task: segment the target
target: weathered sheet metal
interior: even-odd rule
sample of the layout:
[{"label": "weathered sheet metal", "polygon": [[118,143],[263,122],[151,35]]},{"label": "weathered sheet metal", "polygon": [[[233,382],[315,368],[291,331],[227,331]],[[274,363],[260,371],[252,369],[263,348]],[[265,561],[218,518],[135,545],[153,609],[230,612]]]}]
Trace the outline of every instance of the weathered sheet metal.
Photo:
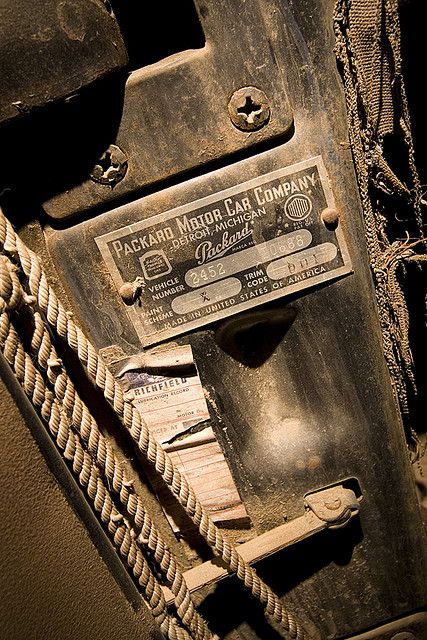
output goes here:
[{"label": "weathered sheet metal", "polygon": [[117,22],[105,3],[101,0],[45,0],[37,2],[30,0],[2,0],[0,7],[0,122],[12,120],[33,110],[77,92],[92,81],[126,65],[127,54]]},{"label": "weathered sheet metal", "polygon": [[[46,229],[49,247],[72,300],[78,301],[76,311],[100,349],[116,343],[128,354],[139,352],[143,343],[130,322],[127,311],[94,239],[137,225],[147,228],[165,213],[270,173],[321,155],[339,217],[339,227],[349,251],[353,273],[333,282],[318,284],[230,318],[215,321],[176,338],[179,344],[191,344],[206,391],[214,429],[227,458],[256,533],[261,533],[303,513],[303,495],[347,478],[357,478],[364,495],[363,514],[343,531],[326,533],[263,561],[259,568],[267,580],[306,621],[315,620],[324,637],[345,637],[422,607],[425,602],[422,530],[405,442],[384,361],[356,185],[347,140],[345,106],[333,55],[332,2],[326,1],[320,6],[301,0],[291,10],[283,1],[258,4],[264,22],[244,23],[252,42],[270,35],[271,59],[276,61],[274,81],[287,91],[284,112],[291,103],[295,129],[286,139],[276,137],[269,149],[248,148],[269,130],[270,122],[256,134],[242,134],[228,121],[226,89],[222,89],[223,108],[213,99],[209,143],[223,166],[172,185],[145,195],[139,202],[105,212],[72,226]],[[194,130],[184,114],[173,131],[173,147],[165,143],[171,116],[169,108],[158,110],[145,146],[129,147],[141,161],[128,186],[101,196],[86,184],[46,205],[49,215],[55,215],[55,206],[69,213],[86,203],[88,207],[145,186],[156,171],[179,173],[185,164],[200,172],[200,116],[206,136],[205,102],[194,115]],[[252,626],[261,637],[268,632],[243,595],[231,611],[227,605],[237,586],[223,581],[203,604],[223,637],[240,625]],[[184,63],[186,81],[178,88],[180,63],[174,60],[175,76],[169,76],[167,64],[140,73],[174,100],[189,78],[205,87],[216,80],[213,70],[200,77],[199,53]],[[249,59],[248,66],[231,65],[221,72],[228,77],[226,87],[251,84],[264,88],[264,77]],[[132,136],[127,119],[132,114],[153,113],[147,105],[139,106],[125,97],[124,135]],[[246,158],[226,159],[230,143],[245,150]],[[270,115],[272,124],[281,105],[276,103]],[[243,34],[238,43],[244,53],[246,40]],[[226,133],[227,144],[221,148],[222,132]],[[155,263],[152,274],[162,267]]]},{"label": "weathered sheet metal", "polygon": [[[90,181],[84,171],[95,158],[88,146],[76,175],[53,176],[44,194],[45,210],[51,219],[45,230],[49,251],[78,318],[99,349],[115,348],[130,356],[139,353],[143,346],[95,240],[133,225],[150,226],[157,216],[320,155],[339,216],[339,229],[351,260],[352,272],[339,279],[317,284],[227,318],[213,319],[176,337],[178,344],[191,344],[206,392],[212,423],[252,522],[252,530],[238,532],[241,537],[260,534],[304,513],[304,495],[346,479],[358,481],[364,495],[361,515],[339,532],[328,531],[259,563],[260,572],[308,625],[314,619],[324,638],[346,638],[423,608],[426,604],[424,538],[406,446],[385,363],[358,194],[348,142],[344,99],[333,53],[332,0],[282,2],[197,2],[207,38],[207,49],[183,54],[131,74],[124,92],[124,110],[115,109],[113,121],[98,123],[93,137],[108,144],[117,143],[128,159],[127,175],[113,188]],[[244,637],[273,637],[259,615],[233,581],[225,580],[204,598],[203,609],[222,638],[232,637],[237,629]],[[262,129],[248,133],[237,129],[229,119],[228,101],[234,89],[257,86],[271,98],[271,117]],[[153,277],[162,265],[151,263]],[[119,90],[111,99],[121,102]],[[127,200],[125,207],[110,207]],[[425,619],[415,628],[425,629]],[[378,637],[390,638],[388,631]]]}]

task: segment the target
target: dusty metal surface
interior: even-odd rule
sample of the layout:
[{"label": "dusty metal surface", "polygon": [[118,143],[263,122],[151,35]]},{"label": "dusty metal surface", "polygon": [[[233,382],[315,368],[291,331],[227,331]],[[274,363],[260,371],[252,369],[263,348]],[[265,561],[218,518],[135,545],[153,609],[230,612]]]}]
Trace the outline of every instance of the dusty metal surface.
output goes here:
[{"label": "dusty metal surface", "polygon": [[[361,518],[339,532],[327,531],[259,563],[260,573],[309,626],[314,619],[325,637],[343,638],[415,610],[425,605],[423,535],[406,448],[383,356],[357,192],[347,138],[344,103],[335,66],[331,20],[333,3],[328,0],[314,10],[312,4],[302,0],[290,4],[270,2],[259,5],[278,71],[277,84],[288,88],[294,116],[294,133],[288,140],[277,138],[271,149],[254,150],[250,157],[222,161],[227,165],[143,197],[139,206],[106,212],[75,225],[46,228],[48,245],[81,321],[100,349],[118,345],[129,355],[140,352],[142,345],[128,319],[127,310],[97,250],[95,238],[236,185],[318,155],[323,158],[354,273],[336,282],[322,284],[178,337],[179,344],[191,344],[207,395],[213,426],[228,461],[253,525],[250,535],[258,535],[281,524],[283,515],[293,519],[304,513],[303,495],[347,477],[357,479],[366,498]],[[223,638],[238,630],[249,637],[274,637],[232,579],[218,584],[204,599],[203,609]],[[194,150],[200,148],[198,116],[194,122],[195,137],[190,141],[180,136],[189,123],[183,114],[172,149],[165,148],[162,128],[147,144],[153,145],[152,168],[163,158],[165,169],[183,167],[180,158],[199,166]],[[239,84],[263,87],[262,68],[243,80],[233,67]],[[225,114],[231,145],[239,134]],[[267,132],[278,109],[273,107],[270,123],[254,136]],[[335,226],[337,214],[325,213],[326,221]],[[265,38],[256,23],[251,38]],[[68,194],[61,204],[67,211],[73,197]],[[145,112],[147,105],[133,105],[134,113]],[[219,142],[215,131],[208,143],[214,146]],[[158,69],[159,88],[167,77]],[[224,113],[213,103],[215,119]],[[201,79],[193,66],[193,81]],[[138,186],[146,184],[141,171]],[[88,206],[95,202],[86,191]],[[154,68],[150,72],[154,84],[156,77]],[[248,139],[239,145],[247,150]]]},{"label": "dusty metal surface", "polygon": [[[347,525],[353,517],[359,513],[360,505],[355,493],[350,489],[338,485],[309,495],[305,497],[306,512],[301,516],[268,531],[238,546],[238,552],[245,561],[251,564],[257,562],[328,528],[341,528]],[[212,584],[230,575],[229,569],[215,558],[185,572],[184,576],[190,591],[195,591]],[[169,604],[173,602],[173,595],[168,588],[164,588],[165,596]]]},{"label": "dusty metal surface", "polygon": [[[123,113],[116,113],[106,101],[100,109],[110,111],[112,120],[117,120],[117,131],[107,143],[116,144],[127,155],[129,164],[126,177],[113,188],[90,181],[89,173],[81,183],[45,200],[44,208],[51,217],[64,219],[128,196],[140,189],[198,167],[287,134],[292,125],[293,118],[286,88],[286,78],[279,68],[273,44],[276,40],[275,31],[268,32],[269,5],[250,0],[236,7],[231,3],[220,3],[215,0],[198,0],[196,4],[207,43],[202,49],[184,51],[155,64],[134,71],[125,83]],[[265,109],[261,110],[264,127],[250,126],[250,131],[241,131],[232,124],[228,110],[229,99],[236,90],[251,85],[265,93],[269,101],[269,122],[264,121]],[[97,123],[95,119],[92,136],[96,140]]]},{"label": "dusty metal surface", "polygon": [[[426,606],[422,528],[405,443],[385,366],[352,161],[348,143],[344,102],[333,53],[332,0],[305,0],[234,3],[212,1],[198,5],[207,43],[204,49],[179,54],[156,65],[133,72],[124,87],[120,78],[96,91],[91,102],[66,111],[68,127],[63,127],[64,112],[25,139],[13,152],[18,158],[29,144],[39,151],[39,163],[25,179],[26,193],[33,204],[44,200],[46,213],[53,218],[45,230],[51,256],[78,318],[99,349],[121,350],[130,357],[141,352],[142,344],[129,320],[126,304],[134,302],[135,288],[118,291],[96,245],[95,238],[133,224],[147,223],[153,216],[319,155],[323,157],[335,204],[322,211],[324,224],[340,230],[348,248],[354,273],[338,281],[324,283],[180,335],[179,344],[191,344],[206,393],[212,424],[252,522],[252,529],[233,533],[240,541],[257,536],[304,514],[304,495],[346,478],[357,478],[365,497],[362,515],[340,531],[325,531],[258,563],[261,574],[309,627],[312,619],[326,638],[345,638]],[[203,612],[222,638],[278,638],[231,577],[201,595]],[[258,131],[244,133],[231,122],[227,103],[236,89],[253,85],[266,93],[271,110],[269,121]],[[116,142],[128,159],[127,174],[113,187],[90,180],[90,173],[107,146]],[[186,566],[208,557],[204,548],[196,560],[194,550],[177,541],[171,542]],[[143,196],[138,206],[114,208],[114,202],[130,201],[136,195]],[[125,436],[115,439],[132,459],[131,448]]]},{"label": "dusty metal surface", "polygon": [[117,22],[105,3],[101,0],[44,0],[40,3],[29,0],[5,0],[0,4],[0,84],[2,88],[0,99],[0,122],[8,121],[73,93],[78,93],[82,87],[126,65],[127,54]]}]

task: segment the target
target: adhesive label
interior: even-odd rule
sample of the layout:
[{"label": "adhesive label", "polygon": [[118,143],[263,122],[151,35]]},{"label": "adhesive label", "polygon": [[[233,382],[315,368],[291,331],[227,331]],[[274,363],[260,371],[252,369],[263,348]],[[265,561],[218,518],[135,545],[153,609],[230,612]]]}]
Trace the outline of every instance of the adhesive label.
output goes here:
[{"label": "adhesive label", "polygon": [[[215,522],[234,522],[247,523],[248,516],[230,472],[228,465],[211,425],[209,412],[200,378],[195,367],[184,377],[176,373],[161,374],[144,371],[131,371],[125,374],[128,391],[132,396],[134,405],[161,446],[166,450],[181,473],[186,476],[200,501]],[[181,532],[186,525],[182,521],[182,513],[176,501],[154,475],[150,480],[159,497],[173,530]],[[166,352],[173,360],[174,352],[186,350],[191,354],[191,346],[169,347]]]}]

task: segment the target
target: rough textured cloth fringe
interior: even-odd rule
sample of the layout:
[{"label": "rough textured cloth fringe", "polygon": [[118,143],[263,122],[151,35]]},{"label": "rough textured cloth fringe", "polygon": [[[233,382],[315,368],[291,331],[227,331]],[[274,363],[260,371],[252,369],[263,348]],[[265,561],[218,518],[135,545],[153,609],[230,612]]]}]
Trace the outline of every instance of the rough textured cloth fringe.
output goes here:
[{"label": "rough textured cloth fringe", "polygon": [[385,356],[395,395],[402,417],[408,443],[415,457],[418,450],[418,440],[413,427],[414,417],[413,410],[416,393],[414,366],[410,345],[410,320],[407,301],[407,260],[416,253],[425,254],[425,247],[421,213],[421,190],[415,164],[407,101],[403,79],[400,46],[400,31],[397,0],[338,0],[335,7],[334,24],[336,39],[336,53],[343,80],[347,106],[349,135],[363,209],[366,238],[375,288]]}]

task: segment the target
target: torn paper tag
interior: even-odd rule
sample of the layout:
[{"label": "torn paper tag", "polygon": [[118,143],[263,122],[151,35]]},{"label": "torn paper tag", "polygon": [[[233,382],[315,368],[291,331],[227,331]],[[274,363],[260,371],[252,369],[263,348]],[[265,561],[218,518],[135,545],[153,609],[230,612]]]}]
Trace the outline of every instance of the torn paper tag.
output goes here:
[{"label": "torn paper tag", "polygon": [[[200,378],[194,363],[190,346],[174,346],[145,352],[140,356],[125,359],[115,363],[114,371],[119,372],[133,398],[133,403],[137,407],[150,430],[162,446],[166,450],[181,473],[186,476],[200,501],[215,522],[240,521],[242,525],[248,523],[248,516],[219,444],[209,423],[210,417]],[[156,480],[151,479],[174,531],[182,531],[184,524],[181,511],[175,500]],[[143,357],[145,371],[128,369],[138,364]],[[181,364],[186,363],[186,376],[182,377]],[[174,369],[181,375],[173,375]]]}]

